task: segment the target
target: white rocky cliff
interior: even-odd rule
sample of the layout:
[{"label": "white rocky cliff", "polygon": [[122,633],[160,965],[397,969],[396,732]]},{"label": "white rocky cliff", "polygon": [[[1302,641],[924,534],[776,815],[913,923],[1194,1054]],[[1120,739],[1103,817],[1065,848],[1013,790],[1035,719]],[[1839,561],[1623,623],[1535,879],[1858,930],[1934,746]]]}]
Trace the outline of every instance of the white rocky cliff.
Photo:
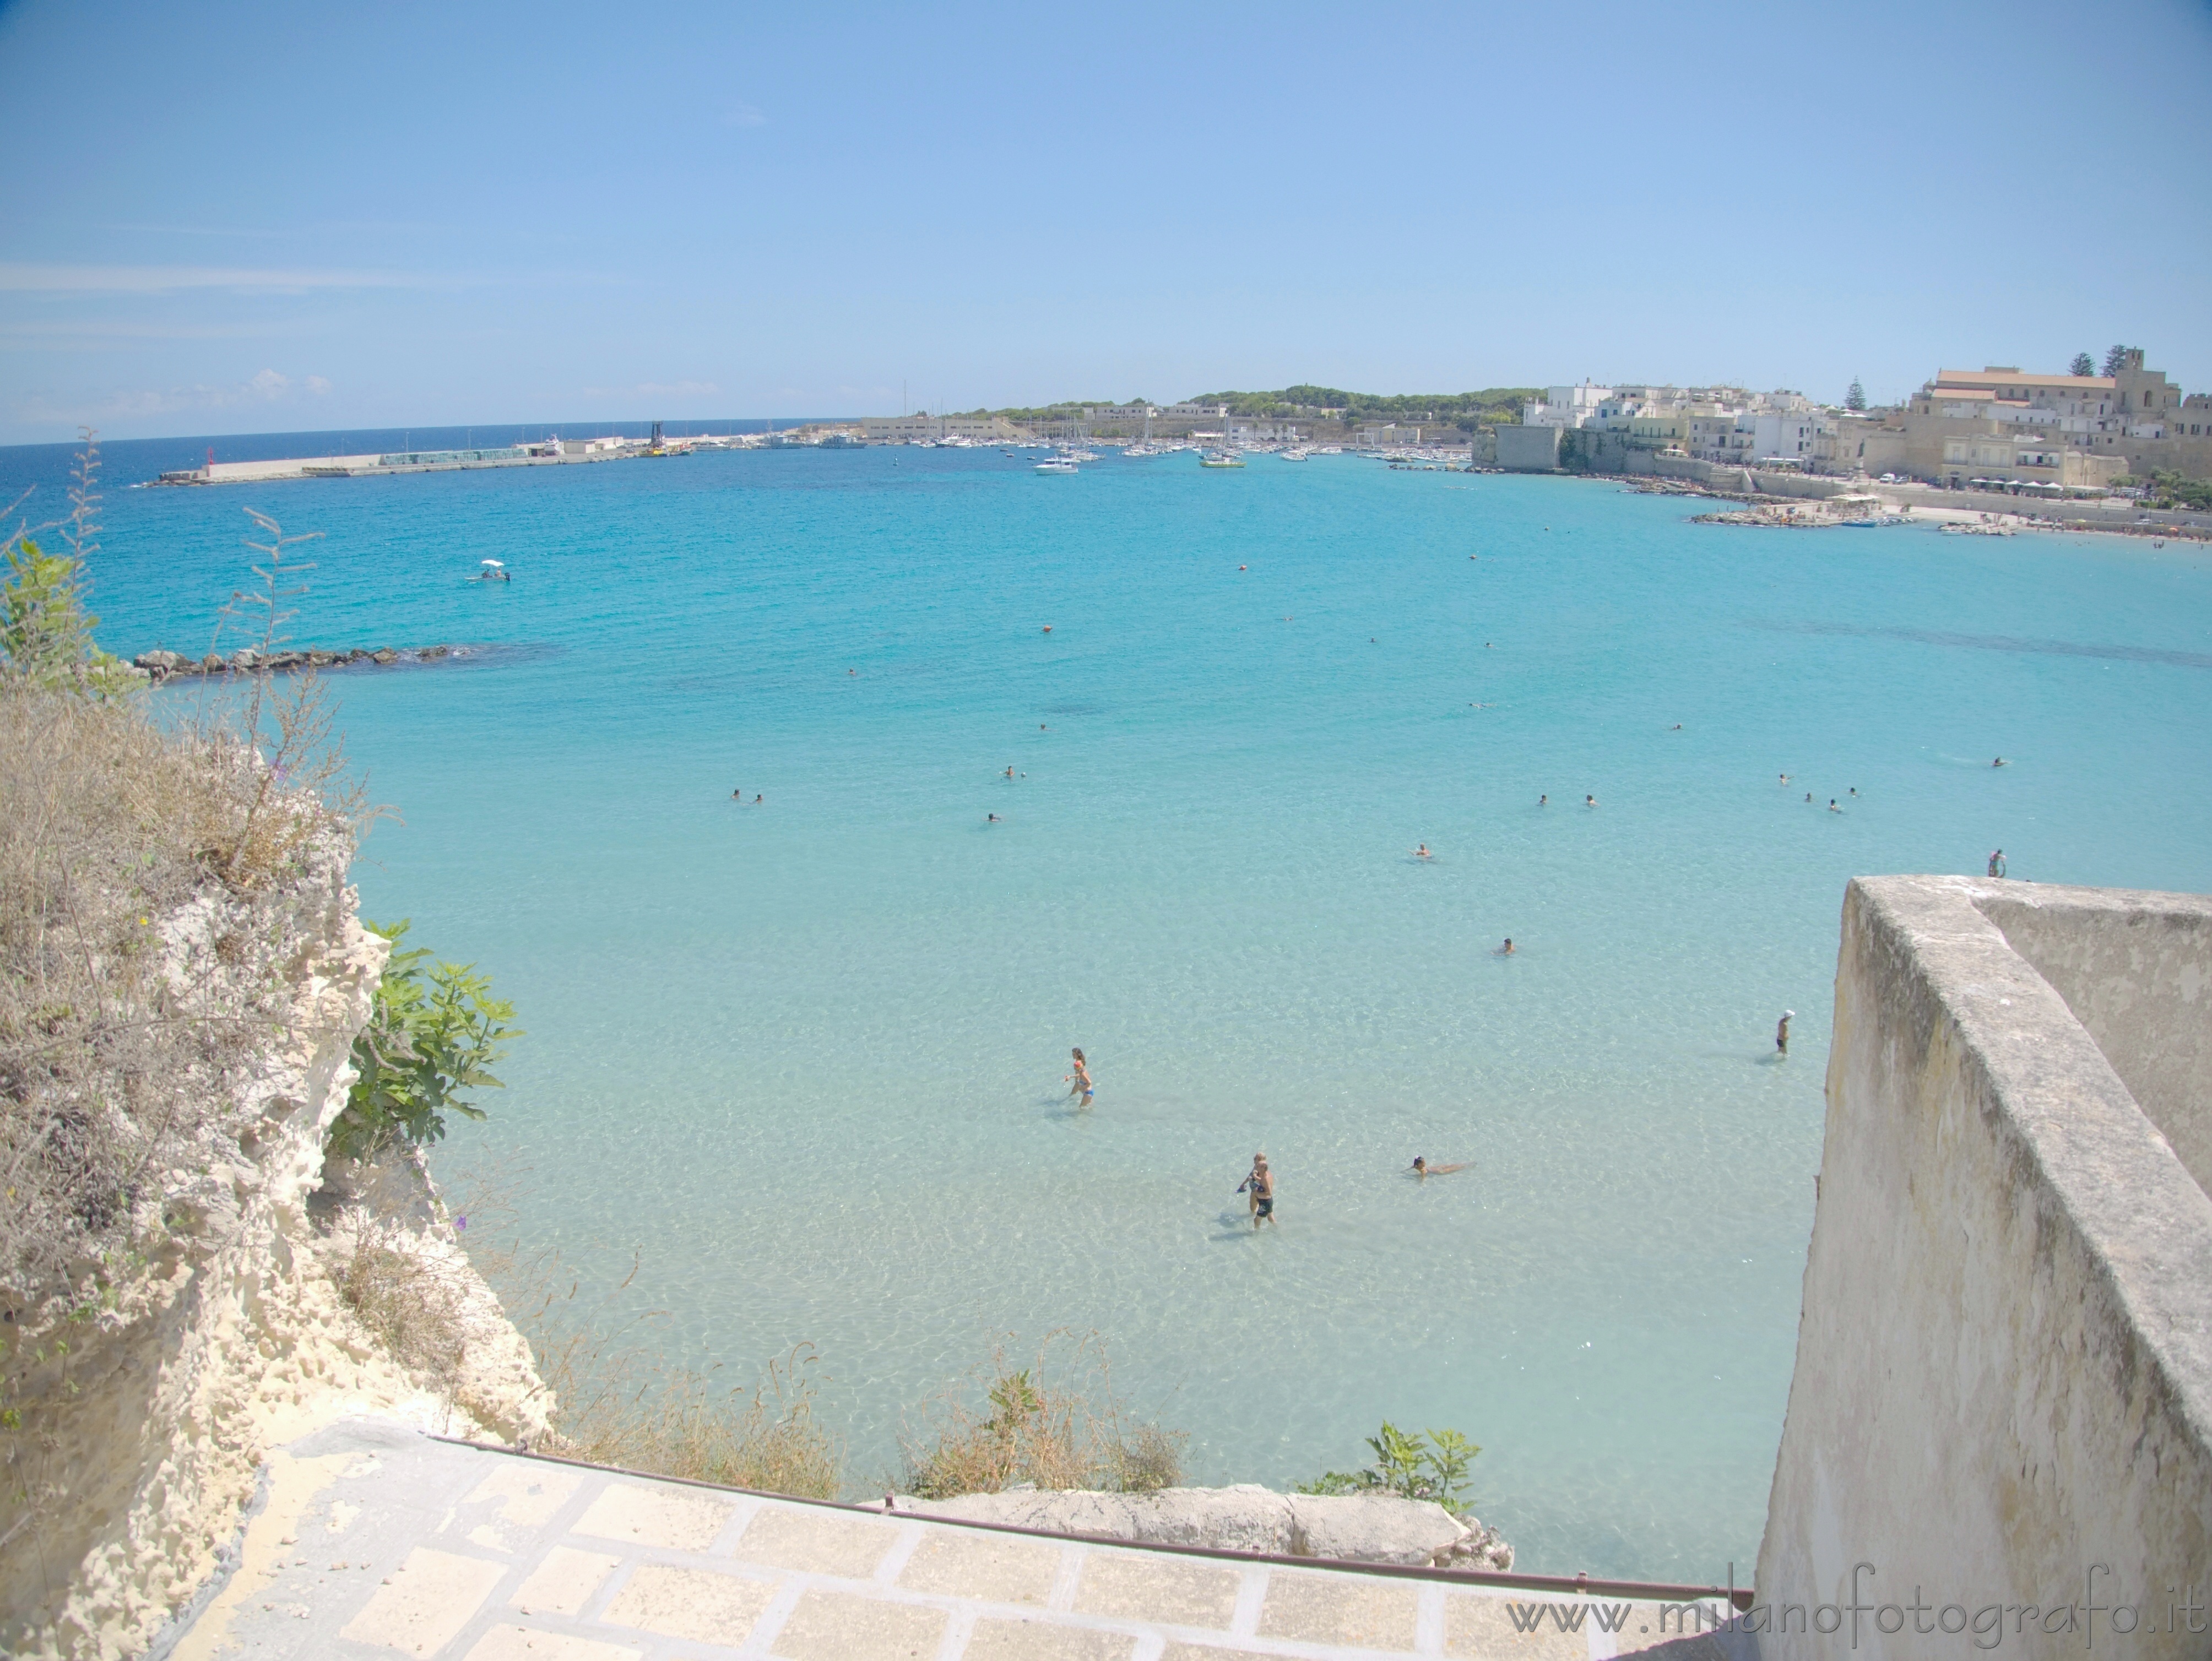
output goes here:
[{"label": "white rocky cliff", "polygon": [[324,1138],[355,1077],[348,1053],[367,1020],[388,943],[362,928],[343,874],[349,847],[322,847],[280,894],[246,900],[226,893],[198,902],[161,930],[166,949],[178,961],[241,929],[263,948],[253,972],[280,978],[290,1015],[241,1072],[198,1162],[149,1176],[130,1254],[107,1266],[104,1295],[72,1311],[9,1310],[7,1478],[0,1500],[0,1652],[13,1656],[134,1656],[214,1578],[251,1502],[268,1449],[349,1414],[373,1413],[440,1432],[512,1441],[543,1435],[549,1404],[523,1341],[450,1240],[434,1242],[442,1211],[428,1191],[388,1236],[404,1249],[443,1255],[441,1271],[470,1283],[471,1365],[458,1376],[433,1380],[398,1362],[348,1308],[332,1276],[333,1242],[311,1222],[308,1203],[324,1178]]}]

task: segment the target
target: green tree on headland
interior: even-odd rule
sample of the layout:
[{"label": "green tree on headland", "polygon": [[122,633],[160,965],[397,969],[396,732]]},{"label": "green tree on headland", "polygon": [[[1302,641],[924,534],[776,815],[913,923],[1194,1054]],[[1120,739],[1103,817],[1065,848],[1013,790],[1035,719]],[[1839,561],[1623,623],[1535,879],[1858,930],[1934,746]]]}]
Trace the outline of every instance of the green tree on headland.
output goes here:
[{"label": "green tree on headland", "polygon": [[2069,366],[2069,374],[2078,378],[2092,378],[2096,373],[2094,361],[2089,354],[2082,352],[2075,355]]},{"label": "green tree on headland", "polygon": [[2113,377],[2128,366],[2131,354],[2140,354],[2141,349],[2116,344],[2108,349],[2103,362],[2102,373],[2106,378]]},{"label": "green tree on headland", "polygon": [[[351,1058],[359,1076],[328,1137],[332,1153],[364,1159],[398,1142],[421,1146],[443,1138],[448,1111],[479,1122],[488,1116],[460,1093],[504,1085],[489,1070],[522,1031],[513,1027],[513,1003],[489,997],[489,979],[473,966],[441,962],[425,971],[431,951],[419,948],[392,952],[377,991],[371,1021],[354,1044]],[[405,918],[393,925],[366,925],[397,946],[410,926]]]},{"label": "green tree on headland", "polygon": [[1855,411],[1863,411],[1868,408],[1868,401],[1861,381],[1856,376],[1848,387],[1844,400],[1844,408]]}]

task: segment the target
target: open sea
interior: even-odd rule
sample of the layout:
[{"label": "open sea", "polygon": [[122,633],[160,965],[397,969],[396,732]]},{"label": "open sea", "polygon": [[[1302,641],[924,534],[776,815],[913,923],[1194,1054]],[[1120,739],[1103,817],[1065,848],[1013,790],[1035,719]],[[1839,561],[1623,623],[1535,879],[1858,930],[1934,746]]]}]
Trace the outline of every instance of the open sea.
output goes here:
[{"label": "open sea", "polygon": [[[220,605],[248,579],[247,506],[321,536],[290,633],[297,645],[495,646],[441,666],[337,675],[351,754],[404,820],[376,827],[356,867],[364,912],[489,971],[526,1028],[483,1125],[462,1125],[437,1155],[441,1173],[521,1172],[518,1231],[563,1258],[672,1356],[740,1379],[798,1341],[820,1347],[823,1405],[860,1491],[896,1464],[900,1419],[1006,1342],[1095,1330],[1133,1403],[1188,1433],[1191,1479],[1285,1483],[1358,1463],[1378,1422],[1459,1428],[1479,1443],[1474,1505],[1534,1571],[1743,1581],[1756,1555],[1789,1384],[1817,1171],[1839,903],[1853,873],[1976,871],[2002,846],[2016,879],[2212,889],[2212,558],[2203,547],[2081,537],[1950,538],[1921,528],[1796,532],[1691,525],[1697,504],[1565,479],[1398,472],[1351,457],[1201,472],[1194,456],[1106,460],[1059,478],[993,450],[769,451],[542,469],[195,489],[124,489],[200,453],[182,442],[112,445],[94,603],[109,649],[207,651]],[[0,451],[0,491],[37,482],[33,519],[59,511],[63,451]],[[1235,1189],[1257,1149],[1278,1173],[1279,1228],[1255,1234]],[[368,447],[352,434],[226,441],[228,456]],[[1071,1045],[1098,1081],[1090,1112],[1066,1100]],[[1470,1168],[1422,1185],[1406,1173],[1416,1154]],[[507,561],[512,584],[470,582],[484,557]]]}]

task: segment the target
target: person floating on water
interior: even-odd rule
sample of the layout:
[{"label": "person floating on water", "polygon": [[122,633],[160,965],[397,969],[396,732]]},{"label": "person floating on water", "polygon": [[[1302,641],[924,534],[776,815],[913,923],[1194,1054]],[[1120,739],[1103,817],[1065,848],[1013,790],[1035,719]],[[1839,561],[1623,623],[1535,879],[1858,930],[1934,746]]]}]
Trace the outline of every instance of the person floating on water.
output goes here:
[{"label": "person floating on water", "polygon": [[1087,1064],[1083,1052],[1079,1046],[1072,1050],[1073,1073],[1068,1076],[1071,1082],[1070,1097],[1080,1094],[1082,1106],[1091,1106],[1095,1088],[1087,1070]]},{"label": "person floating on water", "polygon": [[1794,1010],[1785,1010],[1778,1025],[1776,1035],[1777,1053],[1787,1057],[1790,1023],[1794,1016]]},{"label": "person floating on water", "polygon": [[991,823],[1001,822],[999,815],[993,812],[987,814],[987,822]]},{"label": "person floating on water", "polygon": [[1411,1167],[1412,1173],[1421,1179],[1457,1172],[1467,1168],[1464,1162],[1432,1165],[1426,1162],[1424,1156],[1416,1156]]},{"label": "person floating on water", "polygon": [[1778,775],[1779,783],[1786,786],[1790,781],[1790,776],[1785,772]]},{"label": "person floating on water", "polygon": [[1237,1191],[1249,1194],[1249,1208],[1254,1222],[1255,1232],[1263,1222],[1273,1222],[1274,1201],[1272,1174],[1265,1154],[1261,1152],[1255,1154],[1252,1169]]},{"label": "person floating on water", "polygon": [[737,800],[742,803],[744,800],[741,785],[732,791],[732,799]]},{"label": "person floating on water", "polygon": [[1828,806],[1828,810],[1832,812],[1839,813],[1843,811],[1835,798],[1831,798]]},{"label": "person floating on water", "polygon": [[1593,809],[1598,805],[1594,794],[1586,794],[1585,802],[1586,807]]},{"label": "person floating on water", "polygon": [[1992,767],[2002,767],[2008,764],[2006,759],[2000,755],[1993,760]]},{"label": "person floating on water", "polygon": [[2006,860],[2003,852],[2001,848],[1993,851],[1988,858],[1987,875],[1993,878],[2003,878],[2007,873]]},{"label": "person floating on water", "polygon": [[1856,798],[1858,795],[1855,786],[1848,788],[1848,795]]},{"label": "person floating on water", "polygon": [[1417,846],[1413,857],[1422,859],[1427,859],[1434,857],[1424,842]]},{"label": "person floating on water", "polygon": [[1503,943],[1497,955],[1503,956],[1510,956],[1515,955],[1516,949],[1512,938],[1509,937],[1504,938]]}]

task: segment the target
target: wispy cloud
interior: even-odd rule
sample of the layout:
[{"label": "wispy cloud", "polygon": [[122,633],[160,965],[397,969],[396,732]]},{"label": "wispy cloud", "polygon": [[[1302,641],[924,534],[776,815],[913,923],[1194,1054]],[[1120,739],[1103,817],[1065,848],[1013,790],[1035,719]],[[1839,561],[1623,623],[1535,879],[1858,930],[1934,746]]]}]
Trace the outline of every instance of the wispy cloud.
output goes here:
[{"label": "wispy cloud", "polygon": [[243,382],[151,389],[118,389],[72,399],[38,394],[20,401],[13,413],[25,425],[49,423],[93,424],[256,405],[275,405],[325,397],[332,391],[332,382],[319,374],[296,379],[270,368],[264,368]]},{"label": "wispy cloud", "polygon": [[753,104],[740,100],[727,106],[722,115],[723,124],[734,127],[759,127],[767,124],[767,118],[763,111]]},{"label": "wispy cloud", "polygon": [[430,278],[406,272],[333,269],[216,267],[181,265],[70,265],[0,262],[0,292],[69,294],[158,294],[194,289],[301,293],[314,290],[440,287]]}]

